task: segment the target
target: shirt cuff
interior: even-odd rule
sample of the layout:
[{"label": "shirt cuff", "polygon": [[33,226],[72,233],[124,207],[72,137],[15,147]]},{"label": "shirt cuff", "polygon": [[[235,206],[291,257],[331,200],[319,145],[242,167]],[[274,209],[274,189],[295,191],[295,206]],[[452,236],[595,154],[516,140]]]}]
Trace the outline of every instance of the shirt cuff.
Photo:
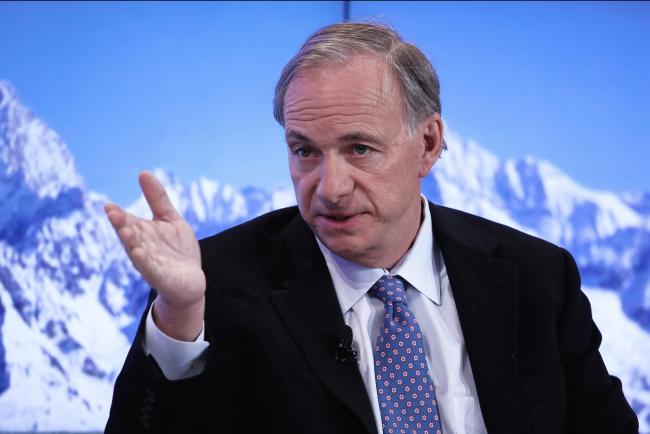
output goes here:
[{"label": "shirt cuff", "polygon": [[195,341],[189,342],[177,340],[168,336],[161,331],[154,322],[152,313],[153,303],[148,311],[145,328],[144,350],[147,355],[152,355],[162,371],[165,377],[169,380],[179,380],[196,376],[202,373],[206,364],[205,350],[209,347],[209,343],[204,340],[204,326],[202,327],[201,332]]}]

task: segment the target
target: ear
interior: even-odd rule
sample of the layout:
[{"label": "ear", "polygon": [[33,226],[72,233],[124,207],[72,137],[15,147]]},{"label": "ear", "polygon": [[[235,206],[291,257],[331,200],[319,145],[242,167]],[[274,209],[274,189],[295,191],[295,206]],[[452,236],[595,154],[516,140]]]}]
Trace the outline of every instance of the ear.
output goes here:
[{"label": "ear", "polygon": [[442,150],[444,127],[440,114],[436,113],[431,116],[422,122],[418,131],[419,137],[423,146],[423,153],[421,157],[420,166],[418,174],[420,178],[426,177],[435,163],[438,159]]}]

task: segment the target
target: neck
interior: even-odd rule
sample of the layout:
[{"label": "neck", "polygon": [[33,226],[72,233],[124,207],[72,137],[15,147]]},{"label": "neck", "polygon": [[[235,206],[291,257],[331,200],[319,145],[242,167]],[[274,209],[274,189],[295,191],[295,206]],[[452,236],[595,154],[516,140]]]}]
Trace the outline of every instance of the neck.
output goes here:
[{"label": "neck", "polygon": [[411,226],[408,237],[404,237],[404,240],[407,240],[407,244],[405,243],[406,247],[396,250],[401,252],[398,257],[394,258],[390,258],[386,263],[390,264],[389,266],[381,267],[385,269],[390,270],[396,266],[399,262],[410,250],[414,243],[423,221],[423,206],[425,206],[424,201],[420,198],[419,202],[420,206],[416,207],[418,212],[418,216],[412,220],[418,223]]}]

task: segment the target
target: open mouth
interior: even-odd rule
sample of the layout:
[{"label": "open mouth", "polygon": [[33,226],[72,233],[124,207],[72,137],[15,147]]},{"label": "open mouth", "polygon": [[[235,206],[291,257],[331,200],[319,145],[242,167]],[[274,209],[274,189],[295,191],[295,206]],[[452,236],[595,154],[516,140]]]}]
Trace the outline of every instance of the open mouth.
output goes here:
[{"label": "open mouth", "polygon": [[332,220],[337,221],[345,221],[349,220],[349,219],[354,216],[344,216],[330,215],[326,215],[325,217]]},{"label": "open mouth", "polygon": [[364,213],[352,213],[350,214],[318,214],[317,217],[319,224],[323,230],[334,232],[358,230],[359,229],[359,225],[363,223],[363,219],[361,217]]}]

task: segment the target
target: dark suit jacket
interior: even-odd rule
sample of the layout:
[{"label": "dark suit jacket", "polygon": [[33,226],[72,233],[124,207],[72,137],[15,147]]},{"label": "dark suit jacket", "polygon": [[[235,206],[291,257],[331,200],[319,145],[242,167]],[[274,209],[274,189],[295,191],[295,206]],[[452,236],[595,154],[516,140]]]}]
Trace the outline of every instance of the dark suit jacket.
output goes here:
[{"label": "dark suit jacket", "polygon": [[[273,212],[245,224],[201,241],[203,267],[207,275],[206,337],[210,342],[207,367],[199,377],[171,382],[164,378],[151,357],[147,357],[142,349],[143,323],[116,384],[106,433],[174,432],[179,433],[376,433],[372,409],[356,362],[338,362],[334,355],[345,325],[328,270],[311,231],[294,207]],[[601,337],[592,320],[588,300],[580,290],[580,280],[574,261],[566,251],[534,237],[469,214],[430,204],[435,241],[442,251],[453,292],[486,426],[489,433],[637,433],[639,425],[622,392],[619,379],[609,376],[598,351]]]}]

